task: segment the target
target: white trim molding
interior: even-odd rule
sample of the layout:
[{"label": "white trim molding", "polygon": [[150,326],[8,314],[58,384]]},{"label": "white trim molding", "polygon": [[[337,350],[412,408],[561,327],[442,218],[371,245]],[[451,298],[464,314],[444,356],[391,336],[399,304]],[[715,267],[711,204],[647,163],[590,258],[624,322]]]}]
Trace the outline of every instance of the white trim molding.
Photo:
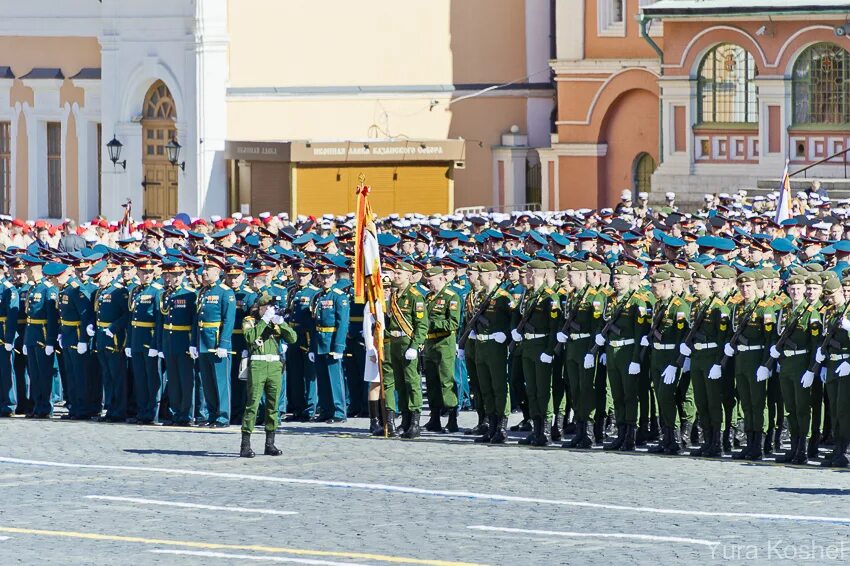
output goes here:
[{"label": "white trim molding", "polygon": [[578,157],[603,157],[607,155],[608,144],[604,143],[560,143],[553,144],[551,149],[557,156]]}]

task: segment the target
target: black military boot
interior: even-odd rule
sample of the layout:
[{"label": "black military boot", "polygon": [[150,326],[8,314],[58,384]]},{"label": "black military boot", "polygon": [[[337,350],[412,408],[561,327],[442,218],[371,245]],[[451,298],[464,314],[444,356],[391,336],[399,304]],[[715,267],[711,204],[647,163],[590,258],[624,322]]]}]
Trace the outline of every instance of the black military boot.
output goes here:
[{"label": "black military boot", "polygon": [[623,442],[618,451],[622,451],[626,452],[631,451],[635,451],[636,445],[637,427],[634,425],[628,425],[627,424]]},{"label": "black military boot", "polygon": [[763,451],[764,439],[765,434],[759,431],[752,433],[752,443],[753,445],[746,458],[751,461],[761,461],[764,455]]},{"label": "black military boot", "polygon": [[457,421],[458,410],[457,406],[449,409],[449,413],[448,422],[445,431],[449,433],[456,433],[460,431]]},{"label": "black military boot", "polygon": [[444,430],[441,424],[440,415],[440,411],[432,408],[429,420],[424,427],[426,431],[433,432],[443,432]]},{"label": "black military boot", "polygon": [[743,421],[737,421],[737,425],[733,427],[733,448],[741,448],[742,444],[746,437]]},{"label": "black military boot", "polygon": [[648,453],[657,454],[664,454],[671,440],[672,434],[672,430],[668,427],[662,427],[662,434],[661,438],[658,443],[654,446],[647,449]]},{"label": "black military boot", "polygon": [[532,445],[535,441],[537,437],[540,433],[540,429],[542,428],[542,419],[539,419],[540,422],[538,424],[538,418],[534,418],[532,421],[532,430],[529,435],[524,438],[519,440],[517,444],[524,445]]},{"label": "black military boot", "polygon": [[836,439],[835,442],[838,447],[838,451],[832,460],[832,467],[841,468],[847,468],[849,463],[847,455],[848,446],[850,446],[850,441]]},{"label": "black military boot", "polygon": [[835,442],[834,449],[823,457],[820,463],[820,467],[832,467],[833,460],[837,457],[837,452],[840,447],[840,443]]},{"label": "black military boot", "polygon": [[782,442],[782,438],[784,429],[780,426],[775,428],[774,435],[774,442],[773,440],[774,450],[777,452],[781,450]]},{"label": "black military boot", "polygon": [[605,426],[604,433],[610,438],[616,430],[619,437],[619,428],[616,424],[617,421],[615,412],[613,410],[605,417]]},{"label": "black military boot", "polygon": [[490,439],[490,444],[504,444],[507,439],[507,433],[506,429],[508,420],[507,417],[494,416],[493,432]]},{"label": "black military boot", "polygon": [[402,414],[402,418],[401,425],[398,431],[399,436],[403,436],[410,426],[411,420],[411,413],[403,411]]},{"label": "black military boot", "polygon": [[799,437],[792,437],[789,450],[783,455],[779,455],[774,459],[778,463],[791,463],[796,455],[798,447],[800,441]]},{"label": "black military boot", "polygon": [[[562,446],[564,448],[576,448],[583,440],[583,439],[587,434],[585,423],[585,421],[577,421],[576,426],[576,433],[574,437],[570,440],[563,443]],[[554,434],[554,427],[553,430],[553,441],[555,441]]]},{"label": "black military boot", "polygon": [[514,426],[510,427],[510,431],[518,432],[523,432],[532,431],[532,423],[531,419],[529,415],[529,410],[527,406],[521,403],[520,407],[522,414],[522,420]]},{"label": "black military boot", "polygon": [[617,426],[618,432],[616,439],[611,443],[603,447],[603,450],[614,451],[619,450],[623,444],[625,439],[626,433],[626,425],[621,425]]},{"label": "black military boot", "polygon": [[722,450],[726,453],[731,453],[733,448],[733,432],[731,427],[726,427],[723,431],[722,446]]},{"label": "black military boot", "polygon": [[645,446],[647,442],[648,438],[648,431],[646,423],[642,423],[639,427],[636,427],[636,446]]},{"label": "black military boot", "polygon": [[386,413],[386,421],[387,437],[394,438],[398,437],[399,434],[396,429],[395,422],[395,412],[387,408]]},{"label": "black military boot", "polygon": [[[706,426],[703,430],[703,442],[701,445],[697,442],[697,448],[692,450],[689,455],[695,457],[705,457],[707,453],[710,446],[710,442],[711,434],[710,436],[711,428]],[[697,428],[695,425],[692,430],[696,430]]]},{"label": "black military boot", "polygon": [[533,446],[542,447],[548,446],[551,442],[551,422],[544,418],[540,417],[541,422],[540,431],[536,439],[532,444]]},{"label": "black military boot", "polygon": [[410,439],[414,439],[419,437],[421,432],[420,429],[420,419],[421,413],[418,411],[413,411],[411,415],[410,425],[402,435],[401,434],[402,438]]},{"label": "black military boot", "polygon": [[682,421],[681,428],[681,432],[680,439],[681,437],[680,446],[682,450],[687,449],[689,446],[690,439],[692,428],[692,424],[688,421]]},{"label": "black military boot", "polygon": [[487,427],[489,417],[485,415],[483,409],[477,409],[478,420],[477,425],[473,427],[464,431],[464,435],[479,435],[483,433],[482,427]]},{"label": "black military boot", "polygon": [[266,434],[265,447],[264,454],[271,456],[280,456],[283,452],[275,446],[275,431],[267,431]]},{"label": "black military boot", "polygon": [[585,429],[582,441],[578,444],[577,448],[584,449],[591,449],[594,445],[594,423],[590,421],[582,421]]},{"label": "black military boot", "polygon": [[383,436],[383,427],[381,426],[380,411],[380,401],[374,400],[376,401],[368,400],[368,407],[370,422],[370,434],[373,436]]},{"label": "black military boot", "polygon": [[497,416],[493,415],[488,415],[487,419],[488,421],[488,426],[484,428],[484,431],[481,436],[476,437],[474,440],[475,443],[489,443],[492,438],[492,434],[495,432]]},{"label": "black military boot", "polygon": [[808,463],[807,446],[807,440],[805,436],[801,436],[798,443],[796,452],[794,457],[791,462],[792,464],[799,465],[804,465]]},{"label": "black military boot", "polygon": [[807,450],[807,455],[809,459],[817,459],[819,452],[819,448],[821,436],[819,432],[813,432],[809,440]]},{"label": "black military boot", "polygon": [[747,459],[751,450],[753,449],[753,433],[747,433],[747,440],[746,447],[742,448],[740,452],[732,454],[732,459],[736,460],[740,460]]},{"label": "black military boot", "polygon": [[560,442],[563,436],[564,419],[564,415],[556,414],[554,417],[554,423],[551,428],[551,440],[554,442]]},{"label": "black military boot", "polygon": [[704,455],[705,457],[712,458],[721,458],[723,454],[721,436],[721,429],[712,426],[711,433],[711,437],[708,450]]},{"label": "black military boot", "polygon": [[763,445],[763,452],[765,456],[769,456],[773,454],[773,448],[774,428],[770,427],[765,435]]},{"label": "black military boot", "polygon": [[240,457],[249,458],[254,458],[255,454],[251,447],[250,443],[251,433],[242,432],[242,438],[240,452]]},{"label": "black military boot", "polygon": [[593,443],[601,445],[604,440],[604,418],[596,418],[593,422],[593,428],[592,437]]},{"label": "black military boot", "polygon": [[670,441],[666,447],[665,454],[670,455],[678,455],[682,449],[681,444],[681,440],[679,428],[673,427],[670,430],[671,437]]},{"label": "black military boot", "polygon": [[[562,429],[562,436],[573,434],[577,433],[577,423],[573,421],[568,421],[564,418]],[[570,410],[570,407],[567,407],[566,414],[569,414]]]},{"label": "black military boot", "polygon": [[659,419],[656,417],[650,419],[649,432],[646,440],[652,441],[661,439],[663,434],[663,427],[660,427]]},{"label": "black military boot", "polygon": [[702,428],[699,423],[695,423],[692,427],[691,432],[689,439],[692,446],[700,446],[700,436],[702,432],[703,444],[705,444],[707,435],[702,430]]}]

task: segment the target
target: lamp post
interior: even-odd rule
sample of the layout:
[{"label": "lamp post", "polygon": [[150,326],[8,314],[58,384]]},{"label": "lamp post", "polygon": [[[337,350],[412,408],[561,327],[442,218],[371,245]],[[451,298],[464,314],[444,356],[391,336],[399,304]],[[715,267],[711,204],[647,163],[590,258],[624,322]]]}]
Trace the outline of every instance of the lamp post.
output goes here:
[{"label": "lamp post", "polygon": [[114,135],[112,140],[106,144],[108,151],[110,160],[113,164],[115,166],[120,164],[125,171],[126,169],[127,160],[119,161],[123,145]]},{"label": "lamp post", "polygon": [[182,147],[173,137],[166,146],[168,161],[173,165],[181,168],[181,170],[185,171],[185,161],[179,163],[179,155]]}]

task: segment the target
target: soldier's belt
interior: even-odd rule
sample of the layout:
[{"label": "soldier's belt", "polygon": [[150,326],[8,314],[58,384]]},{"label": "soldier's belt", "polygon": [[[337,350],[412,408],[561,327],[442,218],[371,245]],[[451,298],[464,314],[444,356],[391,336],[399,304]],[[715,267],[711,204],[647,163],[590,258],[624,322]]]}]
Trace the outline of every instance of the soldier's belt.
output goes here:
[{"label": "soldier's belt", "polygon": [[652,345],[653,349],[658,350],[672,350],[676,348],[678,344],[669,344],[653,343]]},{"label": "soldier's belt", "polygon": [[234,335],[240,335],[244,334],[244,331],[241,329],[234,329],[233,332]]},{"label": "soldier's belt", "polygon": [[319,332],[328,333],[332,333],[336,331],[338,329],[335,327],[316,327],[316,331]]},{"label": "soldier's belt", "polygon": [[216,322],[204,322],[202,321],[198,323],[198,324],[200,328],[218,328],[220,327],[222,323],[220,321]]},{"label": "soldier's belt", "polygon": [[400,338],[408,336],[402,331],[389,331],[388,333],[390,337],[396,338]]},{"label": "soldier's belt", "polygon": [[179,325],[165,324],[163,327],[164,330],[173,331],[191,331],[193,327],[189,326]]},{"label": "soldier's belt", "polygon": [[572,340],[576,340],[588,338],[592,335],[589,333],[573,333],[568,335],[569,339]]},{"label": "soldier's belt", "polygon": [[133,327],[150,328],[154,328],[155,326],[153,322],[133,321],[131,323],[132,328]]},{"label": "soldier's belt", "polygon": [[95,324],[99,327],[104,328],[108,328],[110,327],[112,323],[110,322],[105,322],[99,321]]},{"label": "soldier's belt", "polygon": [[616,340],[608,341],[608,345],[614,348],[617,348],[625,346],[634,344],[636,340],[632,338],[630,339]]},{"label": "soldier's belt", "polygon": [[5,322],[7,321],[7,317],[0,317],[0,322]]},{"label": "soldier's belt", "polygon": [[805,350],[783,350],[783,356],[787,358],[792,356],[801,355],[806,353],[809,351],[804,349]]},{"label": "soldier's belt", "polygon": [[753,345],[751,346],[739,345],[738,344],[737,349],[738,352],[742,352],[758,350],[764,349],[764,345]]},{"label": "soldier's belt", "polygon": [[352,317],[349,317],[349,321],[352,322],[363,322],[363,320],[364,320],[362,316],[356,316]]},{"label": "soldier's belt", "polygon": [[699,351],[716,348],[718,347],[718,343],[713,342],[709,343],[693,343],[693,350]]},{"label": "soldier's belt", "polygon": [[251,355],[249,360],[253,361],[276,362],[280,362],[280,355]]},{"label": "soldier's belt", "polygon": [[534,334],[528,333],[523,335],[523,338],[526,340],[542,338],[547,336],[547,334]]},{"label": "soldier's belt", "polygon": [[850,358],[850,354],[830,354],[829,356],[829,360],[832,361],[837,361],[844,360]]},{"label": "soldier's belt", "polygon": [[489,334],[477,334],[475,338],[476,341],[483,342],[490,341],[488,340],[493,340],[493,335]]},{"label": "soldier's belt", "polygon": [[41,325],[45,325],[47,324],[47,320],[45,319],[41,319],[27,318],[27,321],[26,319],[27,324]]},{"label": "soldier's belt", "polygon": [[59,322],[62,326],[73,327],[80,327],[81,323],[81,321],[67,321],[63,320]]},{"label": "soldier's belt", "polygon": [[437,332],[433,333],[428,333],[425,338],[431,340],[443,338],[450,336],[453,333],[449,332]]}]

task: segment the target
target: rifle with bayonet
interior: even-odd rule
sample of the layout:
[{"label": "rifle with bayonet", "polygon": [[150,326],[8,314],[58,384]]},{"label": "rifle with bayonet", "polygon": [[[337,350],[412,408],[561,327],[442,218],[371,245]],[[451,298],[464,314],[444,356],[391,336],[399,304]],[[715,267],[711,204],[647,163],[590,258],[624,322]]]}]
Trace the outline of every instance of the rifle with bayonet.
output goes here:
[{"label": "rifle with bayonet", "polygon": [[[796,349],[796,344],[790,341],[790,337],[793,332],[795,327],[806,311],[806,307],[804,305],[800,305],[798,311],[790,322],[786,324],[779,336],[774,346],[780,353],[785,349],[787,343],[790,349]],[[768,370],[772,372],[776,365],[778,359],[770,356],[768,360],[763,364]]]},{"label": "rifle with bayonet", "polygon": [[482,320],[483,314],[489,302],[493,299],[500,289],[501,281],[494,287],[494,288],[484,299],[477,308],[474,314],[466,323],[458,341],[458,349],[463,350],[466,343],[476,324],[480,320]]},{"label": "rifle with bayonet", "polygon": [[[535,309],[540,299],[541,293],[539,293],[534,299],[532,303],[528,305],[516,328],[516,332],[522,335],[527,328],[533,331],[534,330],[528,323],[531,315]],[[508,355],[512,354],[516,347],[516,342],[512,339],[508,346]],[[525,299],[525,295],[529,291],[526,289],[521,297],[520,304],[521,306]]]},{"label": "rifle with bayonet", "polygon": [[[616,323],[628,304],[634,294],[633,290],[629,295],[622,300],[612,313],[611,316],[599,333],[605,340],[607,342],[609,334],[612,333],[619,336],[621,332]],[[601,346],[598,344],[594,343],[589,353],[594,356],[598,353]]]},{"label": "rifle with bayonet", "polygon": [[[586,298],[590,287],[586,286],[582,295],[578,301],[574,304],[566,318],[565,322],[560,331],[561,333],[566,334],[570,331],[577,331],[581,329],[575,321],[580,305]],[[565,348],[563,343],[558,342],[554,349],[554,354],[557,355]]]},{"label": "rifle with bayonet", "polygon": [[[704,309],[698,313],[683,343],[690,350],[692,350],[696,339],[700,332],[701,327],[707,317],[708,313],[711,309],[712,299],[708,298],[708,303]],[[686,356],[680,354],[676,363],[676,367],[684,367]]]},{"label": "rifle with bayonet", "polygon": [[[651,344],[661,339],[661,335],[659,328],[672,300],[672,296],[671,298],[664,307],[655,311],[649,332],[647,335],[650,343]],[[642,346],[639,355],[639,362],[643,361],[650,346]]]},{"label": "rifle with bayonet", "polygon": [[[743,331],[757,308],[758,304],[757,302],[749,311],[745,312],[738,324],[737,328],[730,339],[729,344],[733,349],[737,350],[737,346],[740,344],[745,345],[745,340],[742,335]],[[729,357],[724,350],[724,354],[720,361],[719,365],[723,368],[728,362]]]}]

